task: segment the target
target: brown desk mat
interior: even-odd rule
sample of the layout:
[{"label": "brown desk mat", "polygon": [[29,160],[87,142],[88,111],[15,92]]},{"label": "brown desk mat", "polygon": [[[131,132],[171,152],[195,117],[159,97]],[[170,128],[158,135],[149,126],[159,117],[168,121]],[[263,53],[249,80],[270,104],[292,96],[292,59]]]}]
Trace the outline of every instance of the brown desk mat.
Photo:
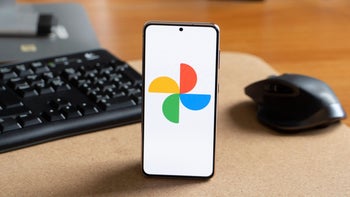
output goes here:
[{"label": "brown desk mat", "polygon": [[[222,53],[221,60],[220,83],[215,172],[214,177],[208,180],[175,179],[171,178],[145,178],[141,172],[141,131],[140,124],[136,124],[83,135],[76,136],[6,153],[0,155],[0,196],[124,196],[129,195],[142,196],[256,196],[350,196],[350,132],[348,127],[342,124],[338,124],[324,129],[309,133],[287,136],[281,135],[260,125],[255,118],[255,108],[252,102],[243,92],[244,87],[254,81],[262,79],[276,72],[260,59],[250,55],[238,53]],[[141,61],[130,63],[141,71]]]}]

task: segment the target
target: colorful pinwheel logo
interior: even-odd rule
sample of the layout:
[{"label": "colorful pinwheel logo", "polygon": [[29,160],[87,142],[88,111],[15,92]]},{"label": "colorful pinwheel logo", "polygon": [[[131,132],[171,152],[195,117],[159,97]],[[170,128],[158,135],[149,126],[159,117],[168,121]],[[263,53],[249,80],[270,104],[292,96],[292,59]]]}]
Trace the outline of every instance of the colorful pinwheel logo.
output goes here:
[{"label": "colorful pinwheel logo", "polygon": [[154,93],[172,93],[164,101],[162,107],[162,111],[164,116],[170,121],[174,123],[179,123],[179,116],[180,112],[179,108],[180,102],[188,109],[193,110],[200,110],[207,106],[210,100],[211,95],[207,94],[193,94],[187,93],[194,88],[197,82],[197,75],[194,69],[190,66],[181,62],[180,67],[180,88],[176,81],[168,77],[164,76],[159,77],[153,80],[150,85],[148,91]]}]

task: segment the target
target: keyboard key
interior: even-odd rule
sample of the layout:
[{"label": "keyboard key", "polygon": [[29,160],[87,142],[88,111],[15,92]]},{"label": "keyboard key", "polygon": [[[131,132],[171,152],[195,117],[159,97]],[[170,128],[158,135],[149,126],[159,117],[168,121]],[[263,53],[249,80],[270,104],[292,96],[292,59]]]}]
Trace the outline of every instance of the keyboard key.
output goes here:
[{"label": "keyboard key", "polygon": [[42,74],[42,76],[46,83],[47,83],[51,82],[54,77],[54,74],[51,72],[46,72]]},{"label": "keyboard key", "polygon": [[113,83],[107,82],[109,83],[104,83],[99,85],[99,86],[102,92],[103,91],[109,90],[110,91],[117,88],[117,86]]},{"label": "keyboard key", "polygon": [[124,67],[125,65],[125,63],[117,59],[111,59],[108,64],[113,66]]},{"label": "keyboard key", "polygon": [[32,87],[27,87],[29,88],[18,89],[17,91],[20,96],[24,98],[26,98],[36,96],[38,95],[38,92]]},{"label": "keyboard key", "polygon": [[49,72],[50,71],[49,67],[48,67],[42,64],[44,63],[41,62],[34,62],[33,64],[32,62],[31,68],[33,69],[34,73],[39,74],[46,72]]},{"label": "keyboard key", "polygon": [[37,78],[37,79],[30,81],[30,86],[32,87],[37,86],[41,86],[42,87],[46,85],[46,84],[45,80],[41,78]]},{"label": "keyboard key", "polygon": [[140,104],[142,103],[142,94],[140,91],[140,93],[132,95],[131,97],[134,101],[135,103]]},{"label": "keyboard key", "polygon": [[29,86],[29,84],[24,79],[20,78],[16,77],[18,78],[13,78],[9,80],[7,84],[8,84],[8,86],[15,90],[22,86],[26,85]]},{"label": "keyboard key", "polygon": [[50,106],[51,106],[55,109],[61,110],[59,109],[69,106],[71,106],[71,102],[68,101],[68,100],[60,98],[57,98],[57,99],[50,101]]},{"label": "keyboard key", "polygon": [[66,82],[62,81],[63,80],[59,77],[54,78],[51,82],[51,86],[52,85],[56,87],[61,86]]},{"label": "keyboard key", "polygon": [[34,74],[33,70],[31,68],[27,67],[23,64],[19,64],[21,65],[17,65],[15,68],[15,72],[19,75],[17,76],[23,77],[29,75]]},{"label": "keyboard key", "polygon": [[20,81],[14,85],[14,89],[17,90],[24,90],[30,88],[31,86],[25,81],[21,82],[23,81]]},{"label": "keyboard key", "polygon": [[11,69],[7,67],[0,67],[0,77],[3,73],[4,74],[11,72]]},{"label": "keyboard key", "polygon": [[57,77],[53,79],[50,84],[52,85],[52,86],[55,90],[57,92],[63,91],[70,90],[71,87],[63,81],[60,77]]},{"label": "keyboard key", "polygon": [[39,61],[35,61],[37,62],[32,62],[31,65],[32,68],[42,67],[43,65],[43,63]]},{"label": "keyboard key", "polygon": [[18,118],[17,119],[19,123],[22,127],[26,127],[39,124],[42,123],[42,120],[38,117],[34,115],[25,115],[27,116],[23,116]]},{"label": "keyboard key", "polygon": [[74,78],[77,79],[80,75],[81,77],[81,73],[77,71],[75,70],[77,69],[71,68],[68,68],[64,69],[64,70],[62,74],[65,79],[70,80]]},{"label": "keyboard key", "polygon": [[17,74],[9,68],[5,67],[1,68],[0,69],[0,80],[5,81],[6,81],[12,78],[17,77]]},{"label": "keyboard key", "polygon": [[105,110],[109,111],[110,110],[114,110],[126,107],[130,107],[131,106],[136,105],[136,103],[128,97],[116,97],[118,98],[114,98],[106,100],[101,100],[99,103],[102,109]]},{"label": "keyboard key", "polygon": [[0,131],[3,133],[14,130],[21,128],[21,127],[15,119],[11,118],[6,118],[1,122],[0,123]]},{"label": "keyboard key", "polygon": [[106,74],[107,76],[111,74],[113,70],[114,70],[112,66],[107,66],[109,67],[104,67],[99,70],[99,74],[103,74],[101,75]]},{"label": "keyboard key", "polygon": [[63,115],[64,115],[66,119],[69,119],[79,117],[83,115],[77,110],[78,109],[72,106],[67,106],[65,107],[60,110]]},{"label": "keyboard key", "polygon": [[90,93],[89,96],[90,99],[97,103],[98,102],[103,99],[104,99],[105,96],[101,94],[99,93],[101,92],[94,91]]},{"label": "keyboard key", "polygon": [[29,75],[24,78],[30,83],[33,81],[38,80],[40,77],[38,75],[34,74],[33,75]]},{"label": "keyboard key", "polygon": [[126,91],[128,96],[137,95],[137,94],[141,94],[141,90],[137,88],[131,88],[124,90]]},{"label": "keyboard key", "polygon": [[99,112],[96,107],[90,104],[86,103],[82,103],[82,104],[78,106],[79,111],[84,115],[94,114]]},{"label": "keyboard key", "polygon": [[126,96],[125,92],[124,92],[120,90],[116,91],[114,91],[110,93],[109,94],[110,97],[113,98],[122,97]]},{"label": "keyboard key", "polygon": [[74,85],[74,86],[79,87],[86,83],[86,79],[72,78],[70,82]]},{"label": "keyboard key", "polygon": [[0,90],[0,104],[5,108],[11,108],[16,107],[24,105],[23,104],[19,98],[9,90],[7,89],[5,90]]},{"label": "keyboard key", "polygon": [[122,71],[127,67],[129,66],[123,62],[111,60],[110,64],[115,67],[115,71]]},{"label": "keyboard key", "polygon": [[48,121],[52,122],[53,121],[54,121],[64,120],[64,116],[57,110],[54,110],[53,109],[43,112],[42,116]]},{"label": "keyboard key", "polygon": [[82,76],[85,77],[91,77],[91,78],[95,77],[98,72],[96,69],[90,70],[83,69],[85,70],[81,70]]},{"label": "keyboard key", "polygon": [[123,76],[119,73],[112,73],[109,75],[104,75],[107,79],[108,81],[112,81],[119,82],[120,80]]},{"label": "keyboard key", "polygon": [[5,109],[0,111],[0,118],[14,117],[26,115],[31,113],[31,111],[28,107],[24,106],[22,106],[22,102],[20,106],[19,106],[8,108]]},{"label": "keyboard key", "polygon": [[50,86],[39,87],[37,86],[36,88],[37,92],[41,95],[50,94],[55,92],[55,90]]}]

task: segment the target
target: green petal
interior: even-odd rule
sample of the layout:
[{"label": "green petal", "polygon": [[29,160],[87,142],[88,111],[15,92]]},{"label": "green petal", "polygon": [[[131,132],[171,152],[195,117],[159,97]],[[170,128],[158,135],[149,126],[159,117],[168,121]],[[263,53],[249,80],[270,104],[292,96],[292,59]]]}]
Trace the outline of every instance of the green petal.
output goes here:
[{"label": "green petal", "polygon": [[174,123],[179,123],[179,103],[180,95],[178,94],[173,94],[169,96],[168,96],[163,103],[162,108],[164,116],[170,121]]}]

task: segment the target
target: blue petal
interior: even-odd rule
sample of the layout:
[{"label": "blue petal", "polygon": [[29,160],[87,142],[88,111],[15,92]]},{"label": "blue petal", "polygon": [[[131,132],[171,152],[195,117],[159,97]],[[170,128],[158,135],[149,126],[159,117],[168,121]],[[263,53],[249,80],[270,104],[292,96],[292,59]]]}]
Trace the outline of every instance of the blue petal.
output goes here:
[{"label": "blue petal", "polygon": [[211,96],[207,94],[180,94],[180,99],[183,105],[187,108],[191,110],[200,110],[207,106],[210,100]]}]

